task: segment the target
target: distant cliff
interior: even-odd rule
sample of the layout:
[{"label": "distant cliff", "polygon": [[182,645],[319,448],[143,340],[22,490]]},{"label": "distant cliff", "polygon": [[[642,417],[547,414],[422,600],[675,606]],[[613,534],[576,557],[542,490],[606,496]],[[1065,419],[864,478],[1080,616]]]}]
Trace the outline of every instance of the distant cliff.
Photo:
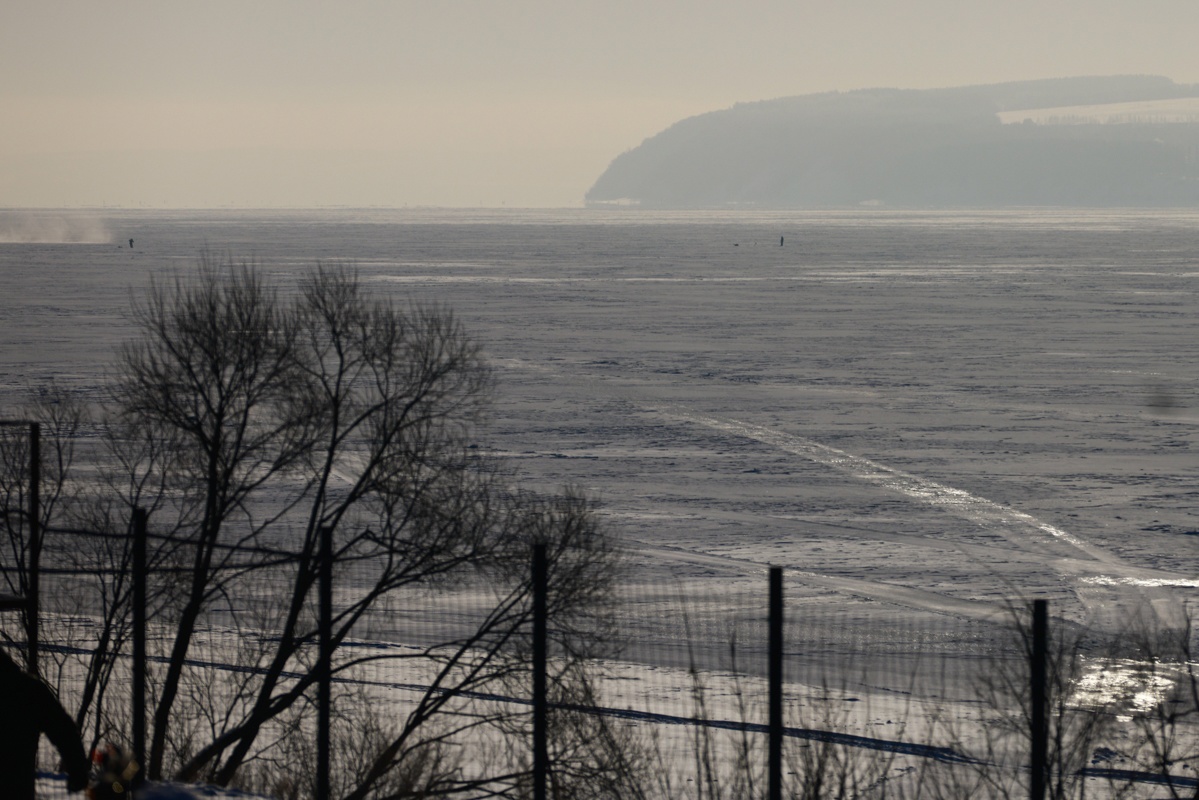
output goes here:
[{"label": "distant cliff", "polygon": [[918,207],[1041,205],[1106,206],[1199,206],[1199,86],[1179,85],[1159,76],[1072,78],[931,90],[872,89],[842,93],[825,93],[743,104],[683,120],[616,158],[585,196],[588,206],[627,205],[651,208],[800,207],[871,205]]}]

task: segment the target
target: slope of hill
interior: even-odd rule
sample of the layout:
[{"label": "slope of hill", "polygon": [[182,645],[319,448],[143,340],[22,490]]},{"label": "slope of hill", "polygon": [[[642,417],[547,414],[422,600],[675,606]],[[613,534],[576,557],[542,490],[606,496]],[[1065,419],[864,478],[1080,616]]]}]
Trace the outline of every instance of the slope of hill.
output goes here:
[{"label": "slope of hill", "polygon": [[[821,207],[866,204],[919,207],[1041,205],[1100,206],[1199,206],[1199,124],[1186,116],[1083,113],[1088,107],[1153,108],[1199,96],[1199,86],[1175,84],[1167,78],[1148,76],[1070,78],[931,90],[870,89],[844,93],[825,93],[743,104],[683,120],[617,157],[586,194],[588,206],[627,205],[655,208],[772,207]],[[1070,109],[1070,116],[1031,113],[1039,109]]]}]

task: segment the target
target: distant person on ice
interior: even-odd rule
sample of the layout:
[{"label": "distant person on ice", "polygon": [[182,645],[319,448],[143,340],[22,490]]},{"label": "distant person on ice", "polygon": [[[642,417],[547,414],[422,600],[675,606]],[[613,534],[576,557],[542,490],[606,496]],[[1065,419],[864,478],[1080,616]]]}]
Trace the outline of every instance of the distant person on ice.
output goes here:
[{"label": "distant person on ice", "polygon": [[132,249],[134,245],[134,241],[131,237],[129,240],[129,245],[130,249]]},{"label": "distant person on ice", "polygon": [[80,735],[73,721],[46,685],[38,679],[23,672],[4,651],[0,649],[0,772],[4,777],[5,784],[0,794],[10,800],[34,800],[36,757],[39,735],[44,733],[60,753],[68,775],[67,786],[69,792],[78,792],[86,787],[90,766]]}]

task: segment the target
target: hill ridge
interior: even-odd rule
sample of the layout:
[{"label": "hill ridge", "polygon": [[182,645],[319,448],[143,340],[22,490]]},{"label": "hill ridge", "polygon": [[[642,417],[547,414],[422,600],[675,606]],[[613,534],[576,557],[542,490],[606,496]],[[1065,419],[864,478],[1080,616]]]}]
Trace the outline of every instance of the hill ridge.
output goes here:
[{"label": "hill ridge", "polygon": [[998,115],[1005,112],[1199,97],[1199,85],[1177,84],[1161,75],[1072,77],[931,89],[870,88],[843,92],[824,92],[742,103],[682,119],[615,158],[584,197],[588,206],[625,205],[653,208],[774,207],[830,207],[854,205],[987,207],[1014,205],[1155,206],[1199,206],[1199,125],[1192,122],[1150,122],[1115,125],[1091,124],[1003,124]]}]

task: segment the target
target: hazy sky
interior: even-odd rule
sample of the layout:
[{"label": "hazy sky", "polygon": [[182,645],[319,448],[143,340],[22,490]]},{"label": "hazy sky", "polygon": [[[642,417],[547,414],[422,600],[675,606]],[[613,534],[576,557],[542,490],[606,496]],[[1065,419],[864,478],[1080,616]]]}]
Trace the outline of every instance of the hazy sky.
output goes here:
[{"label": "hazy sky", "polygon": [[778,0],[472,0],[153,2],[74,0],[2,0],[0,15],[0,206],[325,206],[330,205],[575,206],[612,158],[683,117],[748,101],[814,92],[884,86],[921,88],[1076,75],[1162,74],[1184,83],[1199,83],[1199,0]]}]

